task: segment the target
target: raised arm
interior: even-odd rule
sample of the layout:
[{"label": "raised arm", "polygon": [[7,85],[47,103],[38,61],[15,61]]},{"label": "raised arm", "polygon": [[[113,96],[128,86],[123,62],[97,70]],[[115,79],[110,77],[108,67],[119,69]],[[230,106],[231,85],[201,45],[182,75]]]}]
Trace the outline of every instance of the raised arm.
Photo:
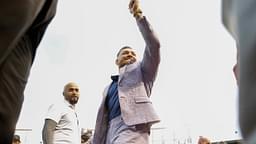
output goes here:
[{"label": "raised arm", "polygon": [[160,61],[160,44],[159,40],[153,30],[146,18],[147,17],[143,16],[142,11],[139,5],[139,1],[137,0],[131,0],[129,6],[130,11],[133,15],[135,18],[140,31],[144,39],[146,44],[146,48],[145,48],[143,57],[141,65],[143,74],[144,81],[148,83],[149,82],[154,82],[157,72]]}]

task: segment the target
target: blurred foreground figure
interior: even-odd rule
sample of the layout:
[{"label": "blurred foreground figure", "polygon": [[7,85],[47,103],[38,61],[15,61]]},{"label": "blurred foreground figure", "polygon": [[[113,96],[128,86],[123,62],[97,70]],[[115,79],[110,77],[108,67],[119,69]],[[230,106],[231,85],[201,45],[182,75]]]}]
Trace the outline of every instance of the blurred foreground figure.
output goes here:
[{"label": "blurred foreground figure", "polygon": [[30,70],[39,44],[45,32],[48,25],[54,16],[56,11],[57,0],[1,0],[0,3],[0,144],[11,144],[17,121],[21,110],[24,97],[24,91],[29,75]]},{"label": "blurred foreground figure", "polygon": [[254,144],[256,143],[256,27],[256,0],[222,0],[222,16],[224,25],[236,41],[237,47],[238,59],[237,63],[234,67],[234,72],[237,79],[237,82],[239,86],[239,122],[242,135],[246,142]]},{"label": "blurred foreground figure", "polygon": [[81,133],[82,131],[81,136],[81,144],[92,144],[92,140],[93,130],[91,129],[82,129]]}]

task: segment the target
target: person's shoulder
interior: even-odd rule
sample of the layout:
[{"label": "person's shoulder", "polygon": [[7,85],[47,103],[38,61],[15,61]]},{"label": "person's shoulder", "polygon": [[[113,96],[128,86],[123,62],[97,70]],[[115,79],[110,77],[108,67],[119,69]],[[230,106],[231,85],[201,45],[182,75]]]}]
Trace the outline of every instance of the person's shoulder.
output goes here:
[{"label": "person's shoulder", "polygon": [[55,103],[50,105],[49,108],[50,109],[61,109],[66,106],[65,105],[63,102],[57,102]]}]

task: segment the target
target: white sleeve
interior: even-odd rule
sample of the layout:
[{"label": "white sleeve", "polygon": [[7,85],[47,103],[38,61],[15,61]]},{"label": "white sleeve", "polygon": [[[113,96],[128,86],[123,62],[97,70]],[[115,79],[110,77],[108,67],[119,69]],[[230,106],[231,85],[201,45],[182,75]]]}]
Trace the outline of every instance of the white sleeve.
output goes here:
[{"label": "white sleeve", "polygon": [[48,108],[48,111],[46,115],[45,119],[49,119],[54,120],[57,124],[61,118],[62,114],[62,112],[60,106],[53,104]]}]

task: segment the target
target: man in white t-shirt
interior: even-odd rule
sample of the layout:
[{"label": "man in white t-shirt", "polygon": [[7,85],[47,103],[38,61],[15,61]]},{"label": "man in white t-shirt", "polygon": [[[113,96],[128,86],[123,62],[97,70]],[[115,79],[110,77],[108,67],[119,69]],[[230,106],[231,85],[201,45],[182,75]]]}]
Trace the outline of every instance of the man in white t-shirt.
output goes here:
[{"label": "man in white t-shirt", "polygon": [[45,119],[45,123],[43,129],[42,136],[44,144],[79,144],[81,143],[81,131],[80,131],[78,118],[75,109],[75,105],[78,101],[80,94],[79,88],[77,84],[72,82],[66,84],[64,88],[63,95],[65,100],[60,104],[54,104],[49,107],[48,112]]}]

